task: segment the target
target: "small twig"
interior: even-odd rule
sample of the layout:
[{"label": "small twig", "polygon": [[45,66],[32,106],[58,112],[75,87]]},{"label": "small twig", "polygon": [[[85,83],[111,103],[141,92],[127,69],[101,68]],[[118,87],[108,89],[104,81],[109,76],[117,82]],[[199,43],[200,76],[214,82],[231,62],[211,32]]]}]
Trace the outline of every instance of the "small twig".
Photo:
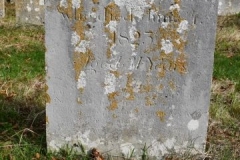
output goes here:
[{"label": "small twig", "polygon": [[17,144],[15,145],[8,145],[0,146],[0,148],[12,147],[16,147],[16,146],[20,147],[25,146],[31,146],[31,144]]},{"label": "small twig", "polygon": [[39,135],[37,133],[27,128],[26,128],[22,130],[21,130],[10,137],[11,138],[15,136],[16,135],[17,135],[22,132],[21,137],[20,135],[19,146],[22,140],[22,137],[25,132],[28,131],[34,134]]},{"label": "small twig", "polygon": [[33,125],[36,119],[39,115],[44,113],[46,111],[44,110],[42,111],[38,113],[37,113],[32,122],[30,127],[32,128]]},{"label": "small twig", "polygon": [[27,128],[25,128],[22,133],[20,137],[19,144],[19,146],[22,140],[22,137],[25,132],[28,131],[34,134],[39,135],[37,133]]}]

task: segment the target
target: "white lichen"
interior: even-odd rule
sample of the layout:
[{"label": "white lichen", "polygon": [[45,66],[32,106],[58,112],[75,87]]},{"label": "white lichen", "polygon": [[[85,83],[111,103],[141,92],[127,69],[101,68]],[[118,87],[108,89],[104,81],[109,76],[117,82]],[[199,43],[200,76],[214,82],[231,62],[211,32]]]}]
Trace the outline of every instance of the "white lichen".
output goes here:
[{"label": "white lichen", "polygon": [[66,136],[65,141],[69,142],[73,140],[72,139],[71,137],[67,137]]},{"label": "white lichen", "polygon": [[54,140],[51,140],[49,144],[50,149],[55,151],[59,151],[61,147],[61,145],[56,143]]},{"label": "white lichen", "polygon": [[127,10],[129,14],[133,14],[132,15],[139,18],[140,19],[142,19],[143,15],[144,15],[145,9],[151,7],[151,4],[153,4],[154,0],[114,0],[117,5],[121,7],[126,7]]},{"label": "white lichen", "polygon": [[186,20],[182,20],[181,23],[180,22],[178,29],[177,27],[177,32],[181,34],[182,33],[187,30],[188,30],[188,21]]},{"label": "white lichen", "polygon": [[133,80],[131,84],[130,84],[133,88],[133,92],[138,93],[140,90],[140,88],[142,84],[142,82],[138,80],[134,80],[134,82]]},{"label": "white lichen", "polygon": [[149,15],[151,20],[153,20],[156,15],[157,15],[157,11],[153,10],[150,10],[150,15]]},{"label": "white lichen", "polygon": [[40,8],[35,8],[34,10],[37,12],[41,11],[40,10]]},{"label": "white lichen", "polygon": [[109,94],[115,92],[116,82],[116,78],[114,74],[107,72],[105,76],[105,83],[104,81],[105,87],[104,86],[105,89],[104,94]]},{"label": "white lichen", "polygon": [[116,32],[117,31],[117,27],[118,23],[117,21],[110,21],[109,24],[106,25],[106,26],[110,31],[111,32]]},{"label": "white lichen", "polygon": [[89,48],[90,44],[90,42],[85,40],[81,40],[79,44],[75,47],[75,52],[82,53],[86,53],[88,48]]},{"label": "white lichen", "polygon": [[72,0],[72,8],[76,9],[80,8],[80,6],[81,0]]},{"label": "white lichen", "polygon": [[190,131],[194,131],[198,129],[199,127],[199,121],[197,120],[193,120],[189,121],[189,123],[187,125],[187,126]]},{"label": "white lichen", "polygon": [[162,28],[166,29],[168,27],[169,23],[170,22],[162,22],[161,25]]},{"label": "white lichen", "polygon": [[31,12],[32,9],[28,3],[26,7],[28,12]]},{"label": "white lichen", "polygon": [[97,14],[95,12],[91,12],[90,14],[89,12],[89,17],[92,18],[96,19],[97,18]]},{"label": "white lichen", "polygon": [[44,6],[45,2],[44,0],[39,0],[39,5]]},{"label": "white lichen", "polygon": [[133,144],[129,143],[123,143],[125,144],[121,144],[120,147],[122,154],[127,157],[130,156],[131,153],[134,148]]},{"label": "white lichen", "polygon": [[179,4],[173,4],[175,5],[171,5],[169,9],[170,11],[174,11],[175,10],[180,11],[180,7]]},{"label": "white lichen", "polygon": [[98,146],[103,144],[103,139],[101,138],[94,140],[91,139],[90,136],[91,131],[89,130],[88,130],[84,132],[79,132],[70,138],[72,139],[71,142],[76,143],[81,142],[82,145],[87,146],[90,148],[98,147]]},{"label": "white lichen", "polygon": [[131,58],[129,69],[130,70],[132,71],[135,70],[134,58]]},{"label": "white lichen", "polygon": [[77,85],[77,89],[81,89],[85,88],[86,84],[87,84],[86,77],[86,73],[83,71],[81,71],[81,72],[78,79]]},{"label": "white lichen", "polygon": [[129,115],[129,117],[130,123],[134,121],[137,121],[138,119],[135,113],[134,112],[136,111],[131,111]]},{"label": "white lichen", "polygon": [[168,153],[169,153],[169,150],[174,149],[176,141],[176,139],[174,138],[170,138],[172,139],[168,139],[163,143],[161,142],[156,140],[152,141],[152,145],[150,146],[152,146],[149,150],[149,154],[152,156],[159,157]]},{"label": "white lichen", "polygon": [[133,26],[129,27],[129,34],[131,42],[134,42],[136,40],[135,35],[137,34],[137,30],[135,25],[131,25]]},{"label": "white lichen", "polygon": [[67,0],[61,0],[60,3],[60,7],[68,8],[68,5]]},{"label": "white lichen", "polygon": [[162,45],[161,50],[162,50],[167,54],[171,53],[172,51],[173,53],[173,45],[171,41],[169,40],[162,39],[161,44]]},{"label": "white lichen", "polygon": [[75,46],[80,42],[80,37],[75,30],[72,34],[71,39],[71,43],[74,47]]}]

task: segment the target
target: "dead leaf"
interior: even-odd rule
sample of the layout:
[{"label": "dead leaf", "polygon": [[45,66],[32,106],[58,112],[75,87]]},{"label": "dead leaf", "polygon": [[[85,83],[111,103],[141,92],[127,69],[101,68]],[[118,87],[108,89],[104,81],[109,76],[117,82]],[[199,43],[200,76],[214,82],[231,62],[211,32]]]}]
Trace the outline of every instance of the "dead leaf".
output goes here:
[{"label": "dead leaf", "polygon": [[93,148],[91,152],[91,158],[94,160],[104,160],[104,159],[100,152],[95,148]]},{"label": "dead leaf", "polygon": [[39,153],[36,153],[35,156],[37,159],[41,159],[39,158],[41,157]]}]

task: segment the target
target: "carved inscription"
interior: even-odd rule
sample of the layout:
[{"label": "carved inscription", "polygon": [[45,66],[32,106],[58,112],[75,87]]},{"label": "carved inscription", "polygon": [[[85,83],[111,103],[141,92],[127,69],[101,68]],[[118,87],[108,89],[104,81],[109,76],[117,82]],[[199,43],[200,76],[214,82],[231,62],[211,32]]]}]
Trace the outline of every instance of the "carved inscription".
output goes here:
[{"label": "carved inscription", "polygon": [[[127,3],[125,5],[127,13],[122,10],[121,2],[116,1],[112,1],[108,3],[96,0],[94,0],[89,4],[90,10],[83,7],[86,2],[82,0],[78,2],[71,0],[66,1],[61,1],[58,6],[58,11],[68,20],[70,19],[72,23],[72,35],[71,42],[74,51],[73,56],[73,64],[75,71],[75,77],[77,84],[77,89],[80,91],[76,102],[81,106],[98,104],[111,112],[111,118],[120,124],[119,115],[121,109],[128,107],[127,112],[121,112],[121,114],[127,116],[133,116],[131,121],[135,119],[133,113],[136,115],[146,108],[151,109],[151,115],[162,122],[168,117],[163,108],[159,108],[160,104],[166,106],[171,99],[171,94],[174,95],[178,89],[178,85],[173,78],[168,78],[175,74],[183,75],[187,73],[187,57],[185,51],[186,39],[189,29],[188,21],[181,17],[180,11],[181,7],[181,0],[175,0],[173,4],[170,4],[168,9],[162,10],[160,5],[143,3],[140,5],[145,5],[142,10],[135,8]],[[90,91],[103,96],[102,102],[96,102],[94,95],[85,97],[85,91],[89,95]],[[93,86],[88,87],[89,83],[98,87],[97,92]],[[95,80],[103,75],[104,77],[98,81]],[[97,38],[99,42],[93,41]],[[100,4],[105,7],[99,7]]]},{"label": "carved inscription", "polygon": [[[146,13],[143,17],[148,17],[146,22],[141,21],[137,15],[136,9],[127,7],[128,12],[127,17],[123,15],[119,6],[114,1],[107,4],[104,10],[104,16],[99,16],[101,21],[101,17],[105,17],[103,22],[107,45],[106,50],[106,56],[107,60],[101,59],[95,59],[95,54],[89,44],[91,40],[87,33],[91,32],[91,28],[96,22],[92,23],[91,20],[98,11],[97,5],[102,3],[98,1],[92,1],[93,5],[92,10],[93,14],[86,15],[83,6],[84,2],[77,3],[70,0],[65,4],[59,4],[59,12],[71,19],[75,20],[73,25],[72,44],[75,47],[74,52],[74,65],[76,72],[76,79],[78,82],[78,88],[82,93],[86,84],[85,80],[86,74],[96,74],[100,68],[106,70],[105,73],[104,91],[108,98],[109,102],[108,108],[115,111],[118,107],[118,100],[122,101],[124,97],[128,100],[135,100],[135,94],[144,94],[144,96],[146,106],[151,106],[156,105],[156,101],[160,90],[168,88],[172,91],[177,89],[173,82],[167,82],[167,86],[163,87],[163,84],[158,84],[162,87],[148,87],[157,79],[161,79],[172,73],[177,72],[184,75],[187,71],[187,57],[185,53],[186,37],[188,30],[188,22],[181,17],[180,13],[181,1],[177,0],[169,6],[169,11],[161,11],[160,6],[150,5],[145,9]],[[121,50],[121,46],[124,48],[129,45],[131,51],[126,51],[131,55],[127,55]],[[137,72],[142,72],[146,80],[142,81],[136,76]],[[150,24],[145,26],[144,30],[139,28],[138,25],[145,25],[144,23]],[[127,29],[119,24],[121,23],[126,23]],[[117,84],[122,79],[126,83]],[[81,105],[83,103],[78,99]],[[158,25],[153,24],[158,23]]]}]

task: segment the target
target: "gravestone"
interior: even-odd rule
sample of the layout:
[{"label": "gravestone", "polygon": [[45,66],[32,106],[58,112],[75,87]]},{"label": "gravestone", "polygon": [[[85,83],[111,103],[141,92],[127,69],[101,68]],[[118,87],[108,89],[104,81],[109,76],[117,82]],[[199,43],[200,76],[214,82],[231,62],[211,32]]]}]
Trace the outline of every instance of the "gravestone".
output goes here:
[{"label": "gravestone", "polygon": [[218,13],[220,15],[228,15],[240,13],[240,0],[219,0],[219,4]]},{"label": "gravestone", "polygon": [[6,0],[0,0],[0,18],[3,18],[5,15],[5,6],[4,1]]},{"label": "gravestone", "polygon": [[141,149],[146,144],[149,156],[158,159],[162,156],[172,151],[181,152],[193,147],[200,152],[204,151],[206,141],[210,95],[210,89],[213,66],[213,58],[217,13],[217,0],[194,1],[190,0],[94,0],[90,1],[78,0],[48,0],[46,4],[46,35],[47,103],[47,141],[49,150],[58,150],[68,144],[76,146],[80,143],[88,149],[95,147],[112,154],[123,153],[126,157],[133,149],[140,155]]},{"label": "gravestone", "polygon": [[15,1],[16,15],[16,19],[17,23],[24,24],[28,24],[43,25],[44,21],[44,2],[45,4],[44,0],[17,0]]}]

